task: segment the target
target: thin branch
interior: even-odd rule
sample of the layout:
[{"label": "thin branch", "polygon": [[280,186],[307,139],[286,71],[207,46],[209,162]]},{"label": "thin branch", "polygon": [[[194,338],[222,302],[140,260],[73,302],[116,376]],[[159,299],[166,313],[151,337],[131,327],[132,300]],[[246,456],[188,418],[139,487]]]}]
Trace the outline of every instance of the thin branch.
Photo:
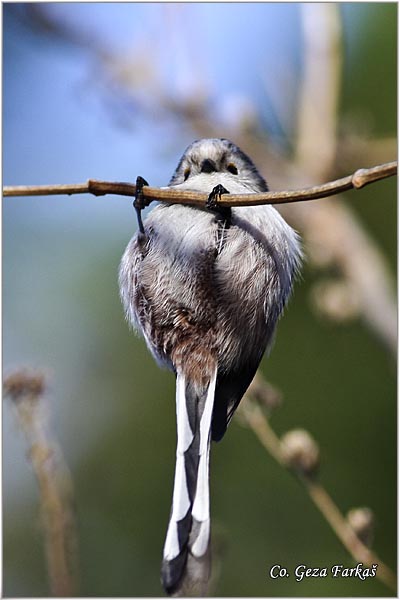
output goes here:
[{"label": "thin branch", "polygon": [[47,408],[44,403],[45,381],[43,374],[21,370],[8,374],[3,383],[3,394],[9,397],[16,412],[18,423],[24,434],[29,445],[28,457],[33,469],[39,487],[39,498],[51,595],[58,597],[70,597],[76,595],[77,581],[77,537],[73,506],[73,486],[71,476],[63,457],[60,447],[49,431]]},{"label": "thin branch", "polygon": [[[295,149],[295,162],[301,171],[307,174],[313,182],[323,182],[332,172],[336,154],[338,121],[337,109],[340,95],[343,53],[341,41],[342,37],[340,11],[336,3],[305,3],[300,5],[300,20],[302,28],[303,58],[303,72],[299,93],[297,117],[297,137]],[[318,148],[318,156],[316,160],[316,148]]]},{"label": "thin branch", "polygon": [[[312,206],[306,203],[281,206],[281,212],[291,225],[301,232],[310,264],[323,269],[332,264],[338,269],[359,305],[359,315],[390,351],[393,355],[397,356],[397,307],[391,273],[384,256],[377,245],[348,205],[338,195],[333,202],[329,200]],[[340,12],[336,4],[311,3],[302,5],[302,14],[304,45],[304,76],[302,80],[297,113],[298,135],[295,152],[296,161],[291,167],[291,172],[300,186],[309,182],[321,183],[337,170],[338,157],[343,158],[337,144],[337,133],[340,128],[338,109],[342,76],[340,66],[343,55]],[[353,184],[358,186],[363,184],[363,169],[354,173]],[[263,155],[251,154],[261,165],[265,160]],[[368,174],[373,177],[373,171]]]},{"label": "thin branch", "polygon": [[[318,199],[330,196],[352,189],[359,189],[371,183],[397,174],[397,160],[367,169],[359,169],[349,176],[320,185],[305,189],[263,193],[257,194],[231,194],[223,195],[219,201],[221,205],[234,207],[239,206],[251,206],[269,204],[280,204]],[[4,197],[19,196],[26,196],[91,193],[96,196],[110,194],[129,196],[135,196],[136,186],[129,183],[88,180],[87,183],[37,186],[4,186],[3,191]],[[158,188],[147,186],[143,188],[143,196],[149,201],[157,200],[172,203],[180,203],[203,207],[208,197],[207,194],[173,188]]]},{"label": "thin branch", "polygon": [[[392,590],[397,591],[397,583],[396,576],[388,566],[382,562],[376,554],[361,541],[321,483],[312,476],[290,469],[303,485],[311,500],[329,524],[335,534],[352,557],[358,562],[378,565],[376,576]],[[263,446],[280,465],[286,468],[288,467],[287,460],[280,440],[272,428],[266,416],[257,401],[257,395],[267,384],[259,373],[253,382],[239,408],[239,413],[243,420],[253,431]]]}]

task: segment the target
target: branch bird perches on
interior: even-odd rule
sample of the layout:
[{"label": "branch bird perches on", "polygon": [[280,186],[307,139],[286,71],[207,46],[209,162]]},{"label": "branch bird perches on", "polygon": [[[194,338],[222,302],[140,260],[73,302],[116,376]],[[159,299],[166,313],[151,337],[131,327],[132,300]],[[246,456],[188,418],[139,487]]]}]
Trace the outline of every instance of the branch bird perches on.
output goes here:
[{"label": "branch bird perches on", "polygon": [[[365,169],[359,169],[349,176],[320,185],[304,189],[262,193],[256,194],[231,194],[222,196],[218,204],[229,207],[244,206],[252,206],[266,204],[280,204],[318,199],[330,196],[352,189],[359,189],[371,183],[397,174],[397,161],[391,162]],[[97,196],[109,194],[128,196],[135,196],[136,188],[135,184],[120,182],[110,182],[90,179],[85,183],[76,184],[17,186],[3,186],[3,197],[50,195],[67,195],[89,193]],[[208,198],[208,194],[169,188],[158,188],[147,186],[143,188],[143,196],[149,202],[156,200],[171,203],[182,203],[197,206],[204,206]]]}]

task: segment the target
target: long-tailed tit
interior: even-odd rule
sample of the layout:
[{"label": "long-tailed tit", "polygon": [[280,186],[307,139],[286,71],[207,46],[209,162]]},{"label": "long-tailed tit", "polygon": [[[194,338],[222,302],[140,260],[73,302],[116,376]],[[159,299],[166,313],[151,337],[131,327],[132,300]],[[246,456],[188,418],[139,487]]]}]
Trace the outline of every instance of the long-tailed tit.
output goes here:
[{"label": "long-tailed tit", "polygon": [[253,378],[264,353],[271,346],[277,322],[289,296],[301,256],[299,237],[271,205],[219,209],[214,200],[215,192],[254,193],[267,191],[267,185],[248,156],[227,139],[202,139],[191,144],[184,153],[169,184],[172,188],[211,193],[208,208],[200,209],[185,205],[159,204],[141,225],[142,231],[132,238],[122,258],[119,276],[120,292],[128,320],[142,333],[150,350],[158,363],[171,369],[176,376],[177,451],[172,508],[163,552],[162,583],[169,594],[204,594],[209,574],[210,518],[209,495],[209,457],[211,440],[221,440],[236,408]]}]

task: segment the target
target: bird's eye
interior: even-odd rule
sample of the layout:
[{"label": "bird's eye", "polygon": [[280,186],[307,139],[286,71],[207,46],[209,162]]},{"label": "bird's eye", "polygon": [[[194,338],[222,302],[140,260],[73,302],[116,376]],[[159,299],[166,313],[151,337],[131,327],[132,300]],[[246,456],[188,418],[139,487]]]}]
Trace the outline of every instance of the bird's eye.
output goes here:
[{"label": "bird's eye", "polygon": [[233,163],[229,163],[227,166],[227,170],[231,173],[235,175],[239,174],[238,173],[238,171],[237,167]]},{"label": "bird's eye", "polygon": [[184,180],[186,181],[190,175],[191,172],[190,168],[186,168],[184,172]]}]

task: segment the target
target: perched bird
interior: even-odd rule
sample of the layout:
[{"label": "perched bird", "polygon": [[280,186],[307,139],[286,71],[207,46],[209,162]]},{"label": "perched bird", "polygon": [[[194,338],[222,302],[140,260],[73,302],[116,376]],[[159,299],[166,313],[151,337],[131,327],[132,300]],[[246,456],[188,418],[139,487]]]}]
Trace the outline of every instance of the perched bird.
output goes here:
[{"label": "perched bird", "polygon": [[170,188],[210,193],[209,202],[203,210],[185,205],[160,203],[142,224],[139,208],[139,231],[128,244],[120,265],[119,280],[121,297],[129,322],[142,333],[150,350],[158,363],[171,369],[176,375],[177,449],[172,508],[163,552],[162,571],[163,586],[169,595],[204,595],[210,571],[210,552],[209,456],[211,440],[221,440],[236,408],[253,378],[263,355],[271,346],[277,321],[288,299],[301,258],[299,237],[272,206],[224,208],[218,206],[218,193],[254,193],[268,191],[267,185],[248,156],[227,139],[201,139],[191,144],[184,153],[169,184]]}]

